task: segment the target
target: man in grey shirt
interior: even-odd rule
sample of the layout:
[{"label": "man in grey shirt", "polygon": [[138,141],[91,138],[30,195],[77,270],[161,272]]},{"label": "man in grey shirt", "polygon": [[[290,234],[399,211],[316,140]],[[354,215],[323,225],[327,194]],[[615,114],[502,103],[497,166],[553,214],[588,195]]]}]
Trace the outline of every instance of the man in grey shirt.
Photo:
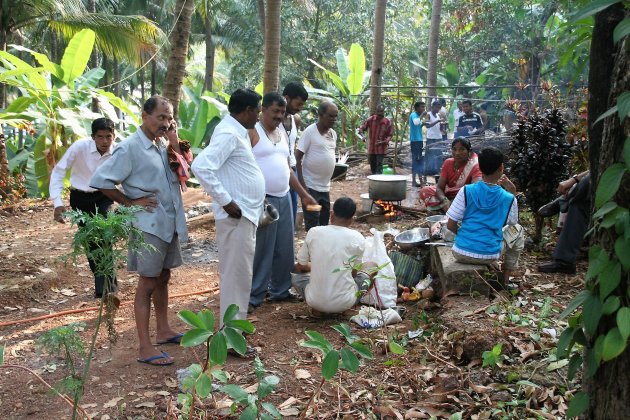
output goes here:
[{"label": "man in grey shirt", "polygon": [[[141,206],[144,210],[137,213],[134,225],[143,232],[144,241],[157,249],[153,251],[143,250],[139,253],[129,253],[128,270],[138,272],[139,279],[134,302],[134,311],[139,339],[139,355],[138,362],[161,366],[173,364],[173,358],[153,347],[149,334],[150,305],[153,300],[156,319],[156,338],[158,344],[178,344],[182,336],[170,328],[167,311],[170,270],[182,264],[180,240],[187,241],[187,230],[179,182],[176,175],[169,167],[166,148],[167,144],[163,139],[167,132],[176,129],[173,117],[173,109],[168,99],[154,95],[145,102],[142,113],[143,122],[139,129],[115,148],[111,158],[97,169],[90,182],[91,187],[97,188],[110,199],[126,206]],[[117,189],[115,185],[122,185],[124,193]]]}]

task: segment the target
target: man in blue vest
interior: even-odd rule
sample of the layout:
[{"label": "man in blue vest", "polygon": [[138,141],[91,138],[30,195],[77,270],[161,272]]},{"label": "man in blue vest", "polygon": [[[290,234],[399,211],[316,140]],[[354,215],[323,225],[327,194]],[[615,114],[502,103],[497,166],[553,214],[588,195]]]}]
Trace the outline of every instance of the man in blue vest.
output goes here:
[{"label": "man in blue vest", "polygon": [[482,150],[478,155],[479,167],[482,173],[482,182],[467,185],[459,191],[446,214],[448,218],[447,228],[456,234],[455,243],[452,250],[454,258],[460,263],[471,264],[481,264],[496,267],[502,252],[504,253],[503,270],[503,285],[506,285],[510,275],[518,266],[518,260],[524,245],[523,230],[518,223],[518,209],[515,197],[516,189],[514,185],[504,173],[503,156],[502,152],[492,146]]}]

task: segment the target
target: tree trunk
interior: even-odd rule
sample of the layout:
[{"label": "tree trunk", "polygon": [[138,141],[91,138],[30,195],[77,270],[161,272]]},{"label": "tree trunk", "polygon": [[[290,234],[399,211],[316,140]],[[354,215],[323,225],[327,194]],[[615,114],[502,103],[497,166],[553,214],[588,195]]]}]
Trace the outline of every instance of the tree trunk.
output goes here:
[{"label": "tree trunk", "polygon": [[[112,91],[116,96],[120,97],[121,88],[121,84],[119,83],[120,79],[120,68],[118,60],[115,56],[112,60],[112,65],[113,69],[112,74],[112,81],[113,85],[112,87]],[[122,112],[119,108],[115,108],[116,114],[120,120],[122,116]]]},{"label": "tree trunk", "polygon": [[374,114],[377,106],[381,100],[381,87],[383,74],[384,31],[387,0],[377,0],[376,2],[374,28],[373,39],[374,37],[372,60],[371,77],[370,104],[370,113]]},{"label": "tree trunk", "polygon": [[[89,64],[90,69],[95,69],[98,65],[98,53],[97,48],[93,48],[92,52],[90,57]],[[88,0],[87,7],[88,12],[92,13],[96,13],[96,4],[95,0]],[[92,103],[91,108],[93,112],[97,113],[99,110],[99,105],[97,97],[92,97]]]},{"label": "tree trunk", "polygon": [[[0,141],[0,180],[7,180],[9,173],[9,168],[5,140],[3,137]],[[3,125],[0,125],[0,133],[4,133],[4,129]]]},{"label": "tree trunk", "polygon": [[262,35],[263,43],[264,46],[266,35],[265,33],[266,29],[266,17],[265,19],[266,14],[265,1],[263,0],[257,0],[257,9],[260,26],[260,31]]},{"label": "tree trunk", "polygon": [[[0,83],[0,108],[4,109],[7,105],[7,90],[6,92],[7,85],[4,83]],[[0,47],[2,51],[6,51],[7,35],[6,28],[0,28]]]},{"label": "tree trunk", "polygon": [[[615,104],[622,93],[630,91],[630,62],[627,52],[630,42],[628,35],[615,45],[612,36],[614,29],[621,20],[630,16],[630,10],[624,8],[622,4],[617,4],[596,15],[591,45],[589,76],[589,89],[590,95],[588,111],[591,182],[591,194],[594,199],[598,181],[603,171],[614,163],[623,162],[623,148],[626,137],[630,135],[630,118],[626,117],[622,122],[616,113],[602,122],[592,124],[600,115]],[[615,419],[626,418],[630,400],[630,383],[627,376],[630,371],[630,346],[627,346],[624,352],[617,357],[607,362],[602,362],[597,372],[593,377],[584,379],[584,389],[589,395],[589,408],[584,417],[591,419]],[[599,245],[613,255],[617,232],[613,229],[599,229],[592,237],[591,244]],[[627,209],[630,205],[630,176],[627,172],[613,201]],[[612,293],[621,296],[622,304],[627,306],[626,292],[629,286],[628,273],[622,269],[620,285]],[[604,316],[599,322],[598,335],[605,333],[616,325],[616,319]]]},{"label": "tree trunk", "polygon": [[151,96],[153,96],[157,94],[156,86],[157,82],[157,66],[156,61],[154,58],[151,62]]},{"label": "tree trunk", "polygon": [[[143,67],[140,70],[139,79],[141,94],[141,102],[144,103],[146,99],[145,83],[145,68]],[[145,58],[143,54],[141,65],[141,66],[144,66],[145,62]]]},{"label": "tree trunk", "polygon": [[205,25],[206,33],[205,37],[206,49],[206,68],[204,84],[204,90],[212,91],[213,87],[214,64],[215,54],[215,45],[212,39],[212,17],[209,10],[206,13]]},{"label": "tree trunk", "polygon": [[[442,1],[443,0],[433,0],[432,5],[432,9],[430,29],[428,51],[428,62],[427,66],[428,70],[427,78],[428,92],[429,97],[433,98],[437,96],[437,89],[434,87],[437,86],[437,55],[439,44],[439,37]],[[426,105],[429,107],[430,103]]]},{"label": "tree trunk", "polygon": [[264,93],[278,91],[279,85],[279,68],[281,40],[280,41],[281,7],[282,0],[268,0],[266,5],[265,22],[265,46],[263,79]]},{"label": "tree trunk", "polygon": [[[314,74],[315,69],[315,65],[309,61],[308,66],[307,77],[306,77],[313,87],[319,89],[324,89],[324,88]],[[312,33],[313,39],[319,35],[319,29],[321,21],[322,9],[321,2],[317,1],[319,2],[315,2],[316,12],[315,22]],[[313,51],[311,50],[308,56],[313,58],[315,61],[320,62],[321,58],[318,51]]]},{"label": "tree trunk", "polygon": [[179,18],[175,24],[171,37],[171,53],[169,57],[164,85],[163,95],[170,100],[173,106],[174,117],[176,118],[178,113],[178,106],[181,88],[185,74],[187,57],[191,27],[192,16],[194,9],[194,0],[177,0],[175,10],[177,11],[181,10]]}]

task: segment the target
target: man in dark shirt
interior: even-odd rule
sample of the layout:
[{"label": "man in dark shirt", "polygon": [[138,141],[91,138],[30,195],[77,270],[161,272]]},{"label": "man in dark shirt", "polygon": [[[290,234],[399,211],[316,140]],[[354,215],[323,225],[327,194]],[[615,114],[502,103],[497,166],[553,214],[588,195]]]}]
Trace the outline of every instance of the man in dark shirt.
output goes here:
[{"label": "man in dark shirt", "polygon": [[455,138],[464,137],[468,137],[482,134],[485,130],[483,121],[480,115],[472,110],[472,103],[469,99],[462,102],[462,111],[465,113],[459,119],[459,123],[455,134]]}]

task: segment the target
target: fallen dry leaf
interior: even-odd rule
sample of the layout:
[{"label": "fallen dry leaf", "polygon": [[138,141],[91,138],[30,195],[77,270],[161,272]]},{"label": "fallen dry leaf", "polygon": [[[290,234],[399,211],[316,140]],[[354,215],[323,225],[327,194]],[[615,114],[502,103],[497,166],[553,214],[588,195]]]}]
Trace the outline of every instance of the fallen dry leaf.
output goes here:
[{"label": "fallen dry leaf", "polygon": [[276,408],[280,409],[284,409],[289,407],[294,404],[298,401],[295,397],[290,397],[282,403]]},{"label": "fallen dry leaf", "polygon": [[177,388],[177,382],[175,379],[168,377],[165,379],[165,383],[167,387],[172,388]]},{"label": "fallen dry leaf", "polygon": [[103,408],[111,408],[117,406],[120,401],[124,399],[124,397],[116,397],[103,404]]},{"label": "fallen dry leaf", "polygon": [[58,292],[61,294],[65,296],[72,297],[78,295],[71,289],[62,289]]},{"label": "fallen dry leaf", "polygon": [[306,379],[311,377],[311,376],[310,372],[304,369],[296,369],[294,373],[296,379]]},{"label": "fallen dry leaf", "polygon": [[300,413],[300,411],[295,407],[291,407],[285,409],[279,410],[281,415],[285,417],[295,417],[299,415]]},{"label": "fallen dry leaf", "polygon": [[139,404],[135,405],[135,408],[153,408],[157,405],[153,402],[149,401],[147,402],[143,402]]},{"label": "fallen dry leaf", "polygon": [[257,391],[258,387],[258,383],[256,383],[244,388],[244,391],[250,394],[251,394]]}]

